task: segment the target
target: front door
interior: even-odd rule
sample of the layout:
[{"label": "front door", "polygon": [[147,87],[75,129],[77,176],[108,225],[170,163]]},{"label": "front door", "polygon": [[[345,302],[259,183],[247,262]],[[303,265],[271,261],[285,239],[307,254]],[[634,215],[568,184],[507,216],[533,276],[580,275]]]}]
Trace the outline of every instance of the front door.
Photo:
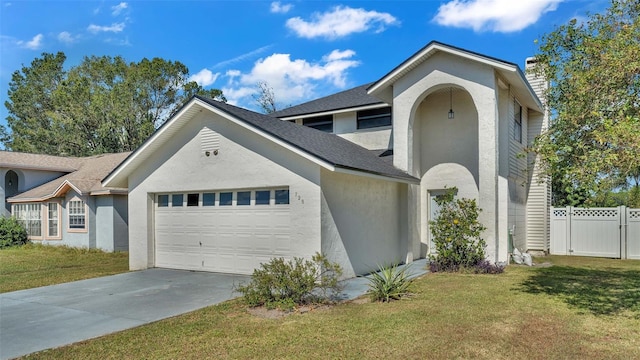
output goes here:
[{"label": "front door", "polygon": [[[429,190],[429,216],[428,218],[429,222],[436,220],[439,214],[440,208],[436,201],[437,198],[445,194],[445,189],[441,190]],[[428,226],[429,232],[429,254],[437,254],[435,244],[433,240],[433,236],[431,232],[431,225]]]}]

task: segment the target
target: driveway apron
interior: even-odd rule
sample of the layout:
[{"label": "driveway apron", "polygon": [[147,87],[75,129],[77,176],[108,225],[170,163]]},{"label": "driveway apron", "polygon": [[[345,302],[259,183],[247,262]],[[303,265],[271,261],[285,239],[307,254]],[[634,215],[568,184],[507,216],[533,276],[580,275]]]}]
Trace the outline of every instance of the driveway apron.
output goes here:
[{"label": "driveway apron", "polygon": [[249,280],[250,276],[165,269],[150,269],[111,276],[0,294],[0,359],[7,359],[50,348],[57,347],[127,329],[213,305],[239,296],[233,290],[235,285]]}]

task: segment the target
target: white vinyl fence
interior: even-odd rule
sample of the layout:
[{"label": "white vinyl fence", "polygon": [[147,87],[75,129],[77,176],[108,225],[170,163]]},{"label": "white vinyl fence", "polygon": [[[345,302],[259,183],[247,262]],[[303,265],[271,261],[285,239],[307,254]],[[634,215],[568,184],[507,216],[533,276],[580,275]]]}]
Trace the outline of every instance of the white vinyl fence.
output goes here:
[{"label": "white vinyl fence", "polygon": [[602,257],[626,259],[640,259],[640,209],[633,209],[623,206],[615,208],[576,208],[572,207],[552,208],[551,217],[551,233],[550,254],[555,255],[569,255]]}]

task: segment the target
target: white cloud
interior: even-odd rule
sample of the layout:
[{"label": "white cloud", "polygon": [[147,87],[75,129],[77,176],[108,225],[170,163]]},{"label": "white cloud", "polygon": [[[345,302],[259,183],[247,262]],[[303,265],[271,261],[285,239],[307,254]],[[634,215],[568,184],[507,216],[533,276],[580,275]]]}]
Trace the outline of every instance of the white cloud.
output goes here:
[{"label": "white cloud", "polygon": [[111,7],[112,11],[112,15],[115,16],[119,15],[122,11],[128,8],[128,4],[126,2],[122,2],[117,5]]},{"label": "white cloud", "polygon": [[335,50],[326,55],[318,62],[312,62],[302,59],[296,59],[292,60],[290,54],[274,54],[256,61],[250,72],[244,73],[237,70],[230,70],[225,75],[228,79],[227,85],[222,88],[225,97],[233,104],[241,103],[247,106],[255,105],[251,96],[257,93],[256,83],[265,81],[274,91],[276,101],[282,105],[287,105],[314,97],[316,87],[320,85],[329,85],[336,88],[344,88],[347,84],[347,71],[352,68],[358,66],[360,62],[352,59],[356,53],[351,50]]},{"label": "white cloud", "polygon": [[293,5],[291,4],[283,4],[282,5],[280,1],[275,1],[271,3],[270,7],[270,11],[273,13],[281,13],[283,14],[288,12],[292,9]]},{"label": "white cloud", "polygon": [[121,32],[123,31],[125,27],[125,23],[114,23],[110,25],[112,26],[101,26],[93,24],[89,25],[87,29],[88,31],[92,33],[105,32],[112,32],[116,33]]},{"label": "white cloud", "polygon": [[213,73],[209,70],[205,68],[203,69],[197,73],[192,75],[188,78],[188,81],[194,81],[200,85],[204,87],[206,87],[214,83],[220,74],[221,73]]},{"label": "white cloud", "polygon": [[66,31],[62,31],[64,32],[60,32],[57,36],[57,39],[61,42],[68,44],[75,42],[76,38],[70,33]]},{"label": "white cloud", "polygon": [[43,44],[42,43],[42,42],[44,38],[43,34],[37,34],[29,41],[18,41],[17,44],[22,47],[25,48],[33,50],[37,50],[41,48]]},{"label": "white cloud", "polygon": [[388,13],[382,13],[374,11],[368,11],[361,8],[356,9],[343,6],[336,6],[330,11],[323,13],[313,13],[310,21],[306,21],[299,17],[289,18],[286,23],[286,26],[295,32],[299,37],[310,38],[323,37],[327,39],[334,39],[346,36],[355,33],[364,32],[374,27],[376,32],[382,32],[390,25],[398,25],[399,21],[395,17]]},{"label": "white cloud", "polygon": [[506,33],[519,31],[537,22],[543,13],[556,10],[559,3],[565,0],[544,0],[526,1],[504,0],[453,0],[440,6],[436,15],[433,20],[440,25],[462,28],[470,28],[477,32],[484,31],[502,32]]}]

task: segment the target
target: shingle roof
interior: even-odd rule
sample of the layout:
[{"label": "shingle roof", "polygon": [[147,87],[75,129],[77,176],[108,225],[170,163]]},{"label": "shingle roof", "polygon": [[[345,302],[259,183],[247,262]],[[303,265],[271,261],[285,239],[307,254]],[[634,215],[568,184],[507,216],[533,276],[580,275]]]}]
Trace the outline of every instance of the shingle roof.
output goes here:
[{"label": "shingle roof", "polygon": [[11,168],[26,169],[51,171],[70,172],[77,170],[82,162],[82,158],[70,157],[64,157],[49,155],[27,153],[6,151],[0,151],[0,168]]},{"label": "shingle roof", "polygon": [[204,97],[195,96],[199,99],[234,117],[247,123],[305,152],[334,166],[389,177],[413,181],[417,181],[418,179],[395,167],[388,161],[378,156],[379,154],[366,149],[358,145],[333,134],[326,133],[315,129],[281,120]]},{"label": "shingle roof", "polygon": [[107,154],[98,155],[84,158],[74,158],[78,165],[78,169],[72,172],[10,198],[10,202],[31,201],[45,200],[56,195],[56,191],[60,189],[65,183],[77,190],[83,195],[107,191],[126,192],[127,189],[115,188],[104,188],[101,184],[101,179],[108,174],[130,154],[130,151],[125,153]]},{"label": "shingle roof", "polygon": [[368,95],[367,88],[373,83],[369,83],[331,95],[288,108],[269,114],[270,116],[275,117],[282,118],[294,116],[311,114],[356,107],[383,103],[381,100],[375,97]]}]

